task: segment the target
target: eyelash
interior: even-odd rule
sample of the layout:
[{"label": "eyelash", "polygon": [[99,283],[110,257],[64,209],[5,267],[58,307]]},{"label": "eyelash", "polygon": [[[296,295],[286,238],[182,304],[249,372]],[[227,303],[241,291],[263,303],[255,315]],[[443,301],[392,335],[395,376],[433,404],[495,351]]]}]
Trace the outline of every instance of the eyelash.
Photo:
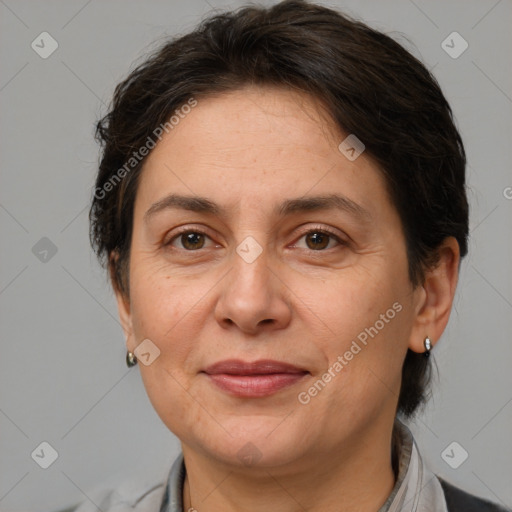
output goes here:
[{"label": "eyelash", "polygon": [[[297,241],[301,239],[309,234],[314,233],[318,233],[326,235],[334,239],[340,246],[345,246],[349,244],[338,236],[338,235],[329,229],[324,227],[313,227],[303,232],[297,240]],[[203,235],[211,239],[207,233],[203,230],[198,228],[196,229],[192,229],[189,227],[185,227],[180,230],[169,240],[163,244],[164,247],[171,246],[172,243],[182,235],[190,233],[199,234]],[[313,253],[325,252],[330,249],[313,250],[315,249],[305,249]],[[178,250],[189,252],[197,252],[202,249],[191,250],[180,248]]]}]

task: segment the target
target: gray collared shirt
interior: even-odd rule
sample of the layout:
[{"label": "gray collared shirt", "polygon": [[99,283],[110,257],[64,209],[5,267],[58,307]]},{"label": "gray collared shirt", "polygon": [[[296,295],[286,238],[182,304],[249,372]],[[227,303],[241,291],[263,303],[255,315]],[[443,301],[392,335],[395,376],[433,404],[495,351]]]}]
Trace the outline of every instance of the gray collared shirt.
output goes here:
[{"label": "gray collared shirt", "polygon": [[[425,466],[409,429],[397,419],[395,425],[398,441],[397,445],[398,455],[398,476],[394,487],[390,495],[378,512],[448,512],[443,490],[437,477]],[[98,507],[104,512],[190,512],[183,510],[183,487],[186,471],[181,452],[173,464],[167,479],[154,485],[137,486],[132,484],[122,486],[115,490],[105,492],[96,496],[76,509],[76,512],[97,512]]]}]

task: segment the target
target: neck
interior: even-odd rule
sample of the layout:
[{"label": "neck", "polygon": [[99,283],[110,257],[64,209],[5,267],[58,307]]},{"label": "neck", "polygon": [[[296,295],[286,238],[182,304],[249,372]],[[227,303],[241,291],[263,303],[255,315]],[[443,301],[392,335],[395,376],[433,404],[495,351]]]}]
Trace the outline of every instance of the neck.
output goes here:
[{"label": "neck", "polygon": [[185,481],[183,496],[184,511],[211,512],[221,510],[227,512],[267,512],[272,509],[282,512],[295,512],[299,510],[307,510],[311,512],[376,511],[383,505],[393,488],[395,481],[391,453],[391,443],[392,427],[384,433],[382,429],[375,432],[375,436],[360,442],[356,448],[331,450],[326,453],[309,454],[302,459],[283,466],[262,468],[240,468],[203,456],[186,445],[182,445],[187,474]]}]

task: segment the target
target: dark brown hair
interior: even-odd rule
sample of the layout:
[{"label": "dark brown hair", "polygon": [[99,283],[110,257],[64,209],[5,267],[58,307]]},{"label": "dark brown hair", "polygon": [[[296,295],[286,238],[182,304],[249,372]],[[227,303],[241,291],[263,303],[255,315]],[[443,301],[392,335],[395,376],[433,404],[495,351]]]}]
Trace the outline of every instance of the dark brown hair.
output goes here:
[{"label": "dark brown hair", "polygon": [[[382,171],[390,197],[400,215],[406,241],[410,280],[414,287],[423,282],[425,270],[436,264],[437,250],[446,237],[453,236],[459,242],[461,257],[467,254],[468,208],[465,186],[465,151],[450,108],[435,79],[423,64],[390,37],[333,10],[301,0],[286,0],[268,8],[251,6],[207,18],[191,33],[168,41],[131,72],[116,88],[111,109],[97,124],[96,135],[103,148],[90,215],[92,244],[101,261],[109,266],[114,286],[129,296],[128,267],[135,196],[143,158],[128,169],[125,164],[153,137],[157,127],[169,121],[170,116],[190,99],[233,90],[249,84],[278,86],[308,93],[322,102],[343,133],[356,135]],[[409,350],[404,362],[398,411],[409,417],[425,401],[430,375],[428,359]]]}]

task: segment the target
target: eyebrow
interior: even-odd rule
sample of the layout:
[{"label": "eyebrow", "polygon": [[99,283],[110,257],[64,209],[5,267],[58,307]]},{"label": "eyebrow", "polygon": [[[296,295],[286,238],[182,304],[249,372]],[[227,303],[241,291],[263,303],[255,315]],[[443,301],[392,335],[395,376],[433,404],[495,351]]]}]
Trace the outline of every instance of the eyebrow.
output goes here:
[{"label": "eyebrow", "polygon": [[[333,194],[328,195],[314,196],[309,196],[292,199],[287,199],[277,206],[274,211],[279,217],[284,217],[294,213],[309,211],[314,211],[332,209],[337,209],[350,214],[359,220],[369,222],[371,218],[370,212],[357,203],[343,195]],[[174,194],[170,194],[154,203],[144,214],[144,219],[147,223],[156,213],[169,209],[180,209],[219,216],[226,216],[227,210],[207,198],[199,196],[189,196]]]}]

